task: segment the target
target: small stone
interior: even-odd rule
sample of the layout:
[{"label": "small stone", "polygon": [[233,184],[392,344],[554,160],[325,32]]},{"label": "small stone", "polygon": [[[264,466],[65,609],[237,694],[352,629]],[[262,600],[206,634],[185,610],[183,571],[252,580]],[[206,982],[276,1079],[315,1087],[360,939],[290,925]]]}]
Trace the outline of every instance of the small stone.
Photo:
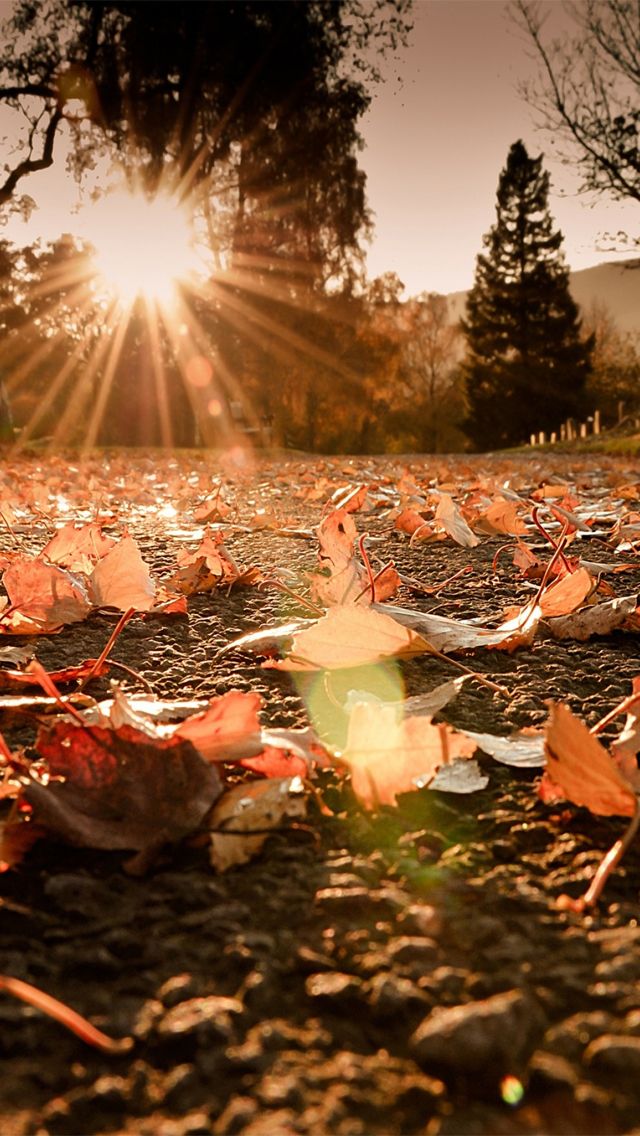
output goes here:
[{"label": "small stone", "polygon": [[288,1107],[298,1109],[302,1108],[304,1104],[304,1096],[297,1077],[293,1074],[280,1076],[268,1075],[263,1078],[257,1091],[258,1098],[267,1108],[279,1108]]},{"label": "small stone", "polygon": [[59,908],[66,911],[80,913],[86,917],[103,913],[106,888],[98,881],[88,876],[75,873],[59,873],[48,878],[44,885],[44,894]]},{"label": "small stone", "polygon": [[305,991],[308,997],[342,1003],[353,1003],[359,1000],[363,984],[361,979],[352,975],[339,972],[320,972],[310,975],[305,982]]},{"label": "small stone", "polygon": [[176,1111],[184,1113],[199,1103],[196,1098],[197,1091],[201,1083],[193,1064],[182,1064],[175,1067],[168,1073],[163,1086],[163,1099],[167,1106]]},{"label": "small stone", "polygon": [[334,961],[327,956],[315,951],[308,947],[302,946],[297,950],[297,969],[307,974],[317,972],[324,970],[328,971],[337,969]]},{"label": "small stone", "polygon": [[427,968],[437,959],[438,953],[437,944],[428,938],[413,936],[402,936],[390,942],[388,950],[391,957],[398,964],[417,963]]},{"label": "small stone", "polygon": [[441,914],[435,907],[425,904],[414,904],[406,908],[398,917],[398,924],[409,935],[420,935],[430,938],[436,938],[441,934],[443,927],[443,919]]},{"label": "small stone", "polygon": [[108,1112],[120,1112],[126,1110],[128,1095],[128,1088],[126,1080],[120,1077],[106,1075],[99,1078],[86,1093],[86,1100],[92,1102],[95,1106]]},{"label": "small stone", "polygon": [[393,974],[379,974],[372,979],[370,985],[370,1001],[374,1018],[381,1020],[401,1019],[403,1015],[422,1011],[423,1014],[431,1004],[428,996],[409,980]]},{"label": "small stone", "polygon": [[157,1025],[156,1030],[159,1039],[165,1042],[177,1042],[183,1047],[190,1042],[195,1046],[205,1043],[209,1044],[217,1041],[225,1043],[230,1041],[233,1031],[233,1018],[245,1011],[242,1003],[236,999],[222,996],[211,996],[191,999],[180,1003],[166,1012]]},{"label": "small stone", "polygon": [[595,969],[595,975],[597,979],[605,983],[616,982],[633,982],[640,977],[640,957],[634,953],[629,955],[623,954],[615,955],[598,963]]},{"label": "small stone", "polygon": [[194,997],[196,990],[195,982],[192,975],[187,973],[183,973],[170,977],[160,988],[157,993],[159,998],[167,1009],[171,1008],[180,1003]]},{"label": "small stone", "polygon": [[248,1097],[237,1096],[232,1098],[225,1110],[214,1123],[212,1131],[220,1136],[235,1136],[246,1131],[249,1124],[259,1111],[259,1106],[256,1100]]},{"label": "small stone", "polygon": [[595,1012],[575,1014],[557,1025],[550,1028],[545,1035],[545,1049],[564,1057],[570,1061],[579,1061],[585,1049],[593,1039],[610,1032],[613,1021],[613,1016],[600,1010]]},{"label": "small stone", "polygon": [[640,1077],[640,1037],[625,1037],[606,1034],[597,1038],[589,1044],[583,1055],[584,1064],[595,1073],[613,1080],[621,1087],[636,1088]]},{"label": "small stone", "polygon": [[533,1055],[529,1063],[529,1084],[532,1091],[545,1091],[563,1089],[572,1090],[577,1083],[578,1077],[574,1067],[569,1061],[559,1055],[542,1050],[538,1050]]},{"label": "small stone", "polygon": [[410,1039],[410,1045],[416,1059],[421,1065],[437,1067],[444,1072],[473,1074],[482,1071],[493,1078],[519,1067],[529,1056],[544,1028],[544,1015],[535,1001],[518,990],[512,990],[484,1000],[433,1011],[421,1024]]}]

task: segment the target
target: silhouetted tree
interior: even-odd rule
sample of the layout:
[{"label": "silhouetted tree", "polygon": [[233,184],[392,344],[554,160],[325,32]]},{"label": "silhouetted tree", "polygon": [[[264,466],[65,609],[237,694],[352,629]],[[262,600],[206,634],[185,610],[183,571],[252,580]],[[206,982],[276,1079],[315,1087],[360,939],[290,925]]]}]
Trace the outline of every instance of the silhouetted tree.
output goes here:
[{"label": "silhouetted tree", "polygon": [[593,339],[581,340],[579,311],[569,292],[569,276],[561,249],[563,236],[555,227],[548,208],[549,175],[542,169],[542,157],[530,158],[521,140],[510,148],[506,166],[500,176],[497,193],[496,222],[484,239],[485,252],[478,256],[475,281],[467,302],[467,312],[462,324],[469,351],[465,366],[468,413],[463,429],[480,449],[526,442],[533,431],[556,429],[564,418],[579,415],[583,409],[585,384],[589,374]]},{"label": "silhouetted tree", "polygon": [[65,131],[72,139],[71,163],[76,171],[94,165],[97,158],[112,156],[149,193],[168,183],[182,198],[192,192],[210,208],[214,223],[232,198],[232,224],[226,228],[236,252],[254,260],[261,255],[300,260],[324,277],[348,271],[367,221],[363,173],[358,167],[358,121],[370,102],[364,80],[372,74],[374,56],[404,37],[409,28],[403,15],[411,0],[325,0],[202,0],[198,3],[168,3],[157,0],[89,3],[84,0],[17,0],[3,29],[5,49],[0,61],[0,100],[21,111],[30,128],[11,140],[18,152],[0,188],[0,202],[10,198],[24,176],[54,163],[54,141]]}]

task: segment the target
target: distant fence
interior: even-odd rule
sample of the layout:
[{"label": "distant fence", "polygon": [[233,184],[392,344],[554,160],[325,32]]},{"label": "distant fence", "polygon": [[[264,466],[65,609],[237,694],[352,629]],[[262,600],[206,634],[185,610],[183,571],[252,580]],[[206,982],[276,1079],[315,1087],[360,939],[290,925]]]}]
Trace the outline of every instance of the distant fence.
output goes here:
[{"label": "distant fence", "polygon": [[[563,443],[586,438],[591,435],[598,435],[602,432],[601,411],[598,409],[582,423],[570,418],[560,425],[559,430],[548,433],[542,431],[530,434],[530,443],[532,447],[540,445]],[[617,427],[628,420],[635,420],[635,426],[640,425],[640,418],[624,414],[624,402],[619,401],[617,405]]]}]

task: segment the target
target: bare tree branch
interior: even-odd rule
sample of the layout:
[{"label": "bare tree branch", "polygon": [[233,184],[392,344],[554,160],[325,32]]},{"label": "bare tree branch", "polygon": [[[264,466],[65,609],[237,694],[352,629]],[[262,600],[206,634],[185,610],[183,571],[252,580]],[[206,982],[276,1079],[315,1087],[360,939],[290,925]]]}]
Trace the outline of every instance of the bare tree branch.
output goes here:
[{"label": "bare tree branch", "polygon": [[638,133],[640,129],[640,5],[634,0],[589,0],[571,8],[576,27],[576,36],[550,42],[545,35],[540,6],[533,0],[515,0],[513,8],[516,25],[524,31],[533,47],[541,69],[541,83],[521,85],[521,92],[532,107],[540,113],[543,127],[565,144],[566,161],[577,158],[583,177],[583,191],[611,192],[616,198],[640,200],[640,151],[638,147]]},{"label": "bare tree branch", "polygon": [[63,116],[62,110],[59,106],[52,114],[45,132],[41,156],[37,158],[30,156],[22,161],[9,173],[4,182],[0,187],[0,206],[10,200],[20,180],[32,173],[50,167],[53,163],[54,142],[58,128]]}]

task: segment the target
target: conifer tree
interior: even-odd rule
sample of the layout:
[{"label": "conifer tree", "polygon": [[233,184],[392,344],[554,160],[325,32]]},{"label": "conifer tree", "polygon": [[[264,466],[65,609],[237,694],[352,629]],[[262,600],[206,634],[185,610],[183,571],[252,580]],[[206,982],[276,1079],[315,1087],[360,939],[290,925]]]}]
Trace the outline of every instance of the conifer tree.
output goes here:
[{"label": "conifer tree", "polygon": [[528,442],[531,432],[556,430],[564,419],[583,414],[586,382],[590,372],[593,338],[582,340],[579,311],[569,292],[569,276],[561,249],[563,236],[555,227],[548,208],[549,175],[542,169],[542,157],[530,158],[521,140],[513,144],[497,186],[496,222],[483,240],[485,251],[477,257],[475,282],[467,301],[467,311],[463,326],[468,348],[465,370],[468,411],[463,429],[477,446],[485,449]]}]

